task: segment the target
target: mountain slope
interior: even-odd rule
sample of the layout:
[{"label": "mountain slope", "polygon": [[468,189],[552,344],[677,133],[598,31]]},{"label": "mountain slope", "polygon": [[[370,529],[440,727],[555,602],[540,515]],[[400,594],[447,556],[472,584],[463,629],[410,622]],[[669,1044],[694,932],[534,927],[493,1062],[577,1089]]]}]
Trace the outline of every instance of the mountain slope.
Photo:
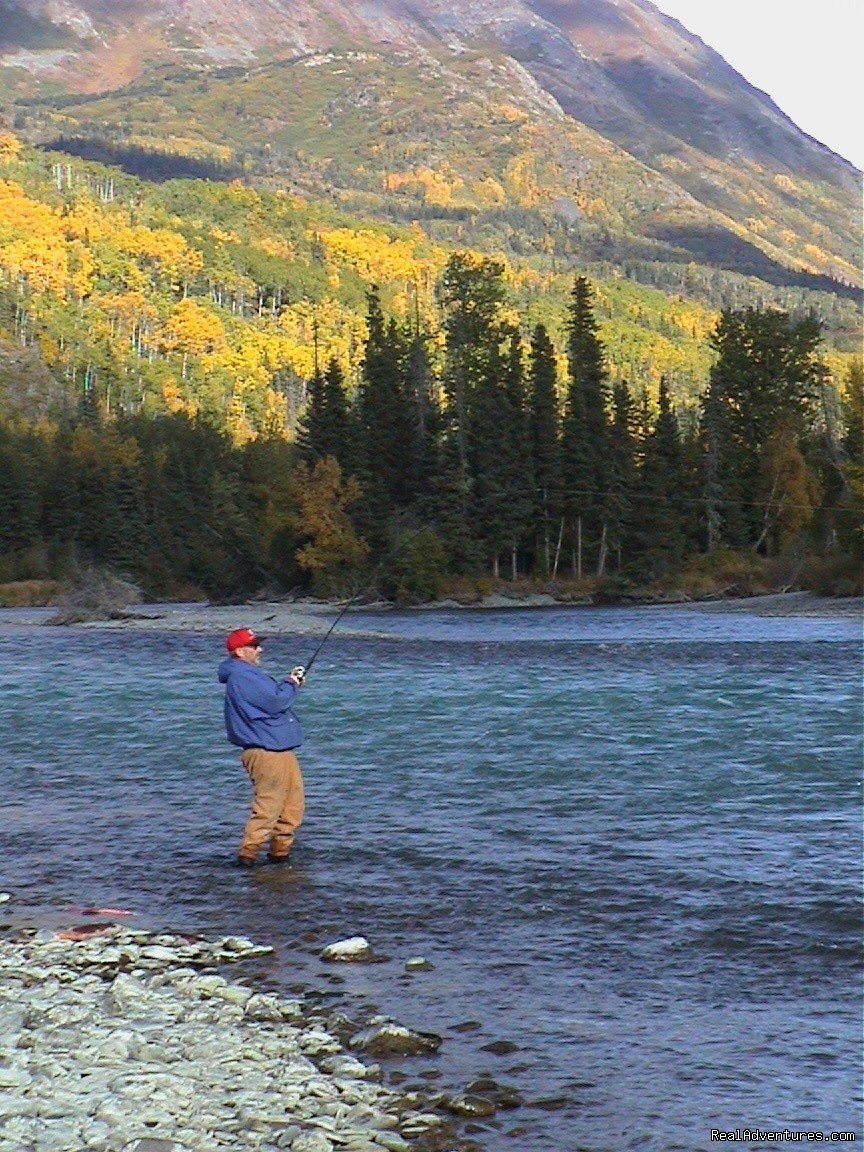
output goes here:
[{"label": "mountain slope", "polygon": [[356,210],[406,220],[418,217],[433,235],[490,246],[519,244],[572,261],[695,263],[741,271],[771,283],[830,288],[830,282],[860,284],[859,175],[853,167],[804,134],[707,46],[645,0],[415,0],[119,0],[0,0],[5,30],[0,46],[0,93],[10,116],[33,140],[96,136],[116,146],[227,157],[252,178],[337,197]]}]

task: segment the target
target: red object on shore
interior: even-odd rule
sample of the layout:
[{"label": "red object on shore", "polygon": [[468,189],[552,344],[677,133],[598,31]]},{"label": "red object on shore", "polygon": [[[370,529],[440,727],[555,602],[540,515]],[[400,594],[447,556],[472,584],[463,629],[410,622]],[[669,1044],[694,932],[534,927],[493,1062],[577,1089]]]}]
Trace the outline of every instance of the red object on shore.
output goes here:
[{"label": "red object on shore", "polygon": [[116,925],[109,923],[100,923],[102,924],[83,925],[77,926],[70,929],[59,931],[55,933],[55,939],[63,941],[83,941],[99,935],[108,934],[116,928]]},{"label": "red object on shore", "polygon": [[72,914],[90,916],[104,916],[133,917],[139,915],[133,911],[123,909],[86,907],[87,908],[73,908],[69,910]]}]

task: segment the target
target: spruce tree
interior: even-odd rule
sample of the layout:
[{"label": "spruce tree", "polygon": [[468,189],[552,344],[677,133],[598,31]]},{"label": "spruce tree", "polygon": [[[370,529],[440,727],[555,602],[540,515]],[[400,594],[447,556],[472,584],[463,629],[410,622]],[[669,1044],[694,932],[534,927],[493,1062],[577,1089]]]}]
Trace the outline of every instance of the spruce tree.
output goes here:
[{"label": "spruce tree", "polygon": [[471,462],[474,481],[474,504],[476,520],[494,576],[500,576],[500,556],[509,551],[511,572],[515,578],[518,568],[518,546],[529,521],[530,509],[530,466],[522,373],[521,344],[517,331],[511,335],[505,358],[500,349],[491,350],[486,376],[476,390],[474,432],[471,442]]},{"label": "spruce tree", "polygon": [[404,372],[404,389],[409,420],[410,442],[406,464],[406,488],[408,503],[418,506],[420,513],[429,512],[429,502],[438,464],[438,440],[440,433],[440,415],[432,390],[432,376],[428,350],[429,337],[418,329],[407,339],[408,347]]},{"label": "spruce tree", "polygon": [[334,356],[328,363],[324,378],[324,425],[321,446],[320,457],[333,456],[339,463],[343,476],[348,477],[356,471],[358,467],[356,436],[347,397],[344,373],[338,360]]},{"label": "spruce tree", "polygon": [[645,446],[640,478],[640,509],[637,532],[642,568],[645,574],[653,577],[665,574],[682,560],[687,542],[684,526],[686,507],[683,501],[685,478],[680,430],[672,406],[666,378],[661,376],[658,399],[658,414]]},{"label": "spruce tree", "polygon": [[480,536],[494,577],[499,577],[500,553],[511,543],[510,503],[508,491],[508,401],[503,379],[503,369],[499,349],[492,348],[485,375],[476,388],[473,402],[474,418],[469,447],[470,468],[473,479],[473,521]]},{"label": "spruce tree", "polygon": [[734,547],[755,546],[762,538],[767,506],[759,494],[765,486],[763,482],[766,451],[774,452],[778,430],[795,422],[804,430],[812,421],[814,405],[825,371],[820,348],[822,336],[821,323],[812,316],[796,320],[783,311],[750,308],[723,311],[710,341],[718,357],[713,369],[709,391],[712,424],[723,429],[723,443],[717,458],[716,484],[722,495],[722,531],[724,542]]},{"label": "spruce tree", "polygon": [[389,509],[406,504],[409,491],[407,481],[412,443],[412,420],[404,387],[405,351],[402,336],[395,322],[386,323],[381,307],[378,289],[374,286],[367,295],[367,319],[368,333],[363,358],[358,399],[366,494],[380,505],[379,515],[386,516]]},{"label": "spruce tree", "polygon": [[567,342],[569,377],[562,431],[562,475],[566,494],[565,507],[571,521],[574,570],[581,575],[584,543],[586,539],[593,543],[597,574],[603,574],[608,546],[608,464],[607,373],[604,350],[593,313],[592,292],[587,280],[579,275],[575,282],[568,311]]},{"label": "spruce tree", "polygon": [[307,393],[307,402],[298,422],[297,439],[298,452],[302,460],[311,465],[327,454],[324,446],[327,439],[326,396],[324,377],[317,363],[312,378],[309,383]]},{"label": "spruce tree", "polygon": [[511,334],[508,351],[505,381],[508,423],[506,441],[506,486],[510,503],[511,555],[511,575],[514,580],[518,577],[518,555],[520,543],[531,530],[535,495],[535,488],[527,391],[521,334],[515,329]]},{"label": "spruce tree", "polygon": [[448,424],[457,446],[461,469],[470,483],[468,460],[474,395],[489,371],[490,358],[502,339],[500,312],[505,296],[503,263],[457,251],[449,259],[439,286],[439,296],[444,312],[444,327],[446,342],[444,388],[448,404],[447,411]]},{"label": "spruce tree", "polygon": [[534,483],[537,547],[539,561],[544,573],[550,573],[552,562],[552,524],[559,514],[560,460],[558,403],[556,384],[556,365],[554,348],[544,325],[537,324],[531,342],[528,373],[528,416],[530,475]]},{"label": "spruce tree", "polygon": [[627,386],[622,380],[613,387],[613,413],[609,436],[609,548],[615,552],[617,571],[622,571],[625,554],[630,551],[633,525],[637,514],[634,509],[637,482],[635,426],[636,418],[635,404]]}]

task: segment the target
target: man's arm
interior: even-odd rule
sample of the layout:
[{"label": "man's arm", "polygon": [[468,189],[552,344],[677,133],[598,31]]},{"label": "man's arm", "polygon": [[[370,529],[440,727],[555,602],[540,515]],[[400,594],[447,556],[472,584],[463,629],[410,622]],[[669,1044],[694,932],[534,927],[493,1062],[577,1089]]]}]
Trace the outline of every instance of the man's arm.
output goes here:
[{"label": "man's arm", "polygon": [[248,704],[270,715],[276,716],[288,710],[298,691],[297,683],[289,678],[277,685],[274,680],[265,674],[261,673],[253,676],[244,676],[242,690],[242,695]]}]

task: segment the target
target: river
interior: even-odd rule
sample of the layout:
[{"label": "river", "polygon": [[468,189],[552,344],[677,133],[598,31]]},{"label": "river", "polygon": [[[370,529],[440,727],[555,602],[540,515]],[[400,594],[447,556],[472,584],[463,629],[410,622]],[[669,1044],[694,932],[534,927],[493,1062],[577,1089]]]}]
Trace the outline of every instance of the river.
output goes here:
[{"label": "river", "polygon": [[[861,626],[855,619],[778,619],[644,608],[352,614],[327,643],[297,707],[307,735],[302,757],[309,807],[291,869],[232,867],[248,805],[249,787],[221,729],[221,691],[215,677],[224,637],[22,627],[14,613],[0,613],[0,693],[3,733],[0,886],[14,897],[0,909],[0,926],[69,922],[83,905],[129,908],[139,924],[206,933],[241,933],[277,947],[262,978],[283,988],[302,985],[360,1014],[374,1007],[445,1038],[439,1054],[387,1067],[431,1088],[458,1087],[484,1073],[520,1090],[526,1105],[477,1124],[472,1137],[488,1152],[673,1152],[711,1147],[710,1129],[854,1130],[861,1140],[862,747]],[[328,968],[317,957],[324,944],[359,932],[388,960],[375,965]],[[265,645],[264,667],[276,672],[308,659],[315,641],[282,635]],[[406,973],[405,959],[426,956],[435,970]]]}]

